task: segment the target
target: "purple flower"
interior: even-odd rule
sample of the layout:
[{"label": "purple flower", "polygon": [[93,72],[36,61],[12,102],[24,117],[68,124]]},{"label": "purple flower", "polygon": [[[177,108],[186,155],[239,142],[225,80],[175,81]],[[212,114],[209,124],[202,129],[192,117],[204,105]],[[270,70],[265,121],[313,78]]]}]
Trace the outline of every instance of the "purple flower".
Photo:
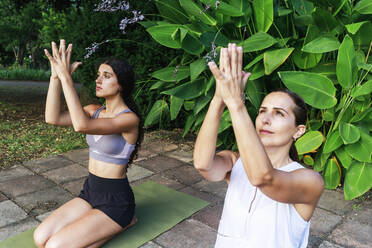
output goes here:
[{"label": "purple flower", "polygon": [[85,49],[87,53],[84,57],[84,59],[88,59],[99,47],[102,44],[109,42],[111,40],[106,40],[104,41],[99,43],[93,42],[90,47],[85,48]]},{"label": "purple flower", "polygon": [[119,28],[122,32],[124,34],[126,33],[125,30],[128,24],[133,24],[144,19],[144,17],[141,13],[140,11],[133,10],[132,13],[133,13],[133,17],[132,18],[128,18],[126,17],[120,21]]},{"label": "purple flower", "polygon": [[206,54],[203,58],[205,59],[207,63],[214,60],[217,56],[218,55],[217,50],[214,41],[211,42],[212,48],[212,50]]},{"label": "purple flower", "polygon": [[[122,10],[128,11],[130,7],[129,3],[126,1],[108,0],[101,0],[103,1],[99,4],[98,5],[94,11],[109,12],[113,12],[117,11]],[[117,6],[114,6],[115,5]]]},{"label": "purple flower", "polygon": [[220,4],[220,1],[216,1],[215,6],[216,10]]}]

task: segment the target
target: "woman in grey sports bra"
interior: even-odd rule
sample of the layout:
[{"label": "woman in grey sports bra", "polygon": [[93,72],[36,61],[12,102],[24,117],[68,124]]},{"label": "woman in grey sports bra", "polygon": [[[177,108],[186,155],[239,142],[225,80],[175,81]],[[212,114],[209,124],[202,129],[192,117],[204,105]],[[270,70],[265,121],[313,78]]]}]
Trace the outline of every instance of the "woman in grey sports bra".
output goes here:
[{"label": "woman in grey sports bra", "polygon": [[[37,247],[99,247],[117,234],[135,224],[137,220],[134,214],[135,206],[134,196],[126,175],[127,167],[136,155],[143,137],[140,113],[132,97],[132,93],[134,86],[134,71],[128,63],[120,59],[113,59],[103,62],[99,67],[96,82],[96,97],[105,98],[106,105],[102,106],[92,104],[82,107],[72,81],[71,75],[81,63],[77,62],[70,64],[72,45],[65,47],[65,41],[61,39],[59,50],[56,44],[52,41],[52,55],[45,49],[45,53],[51,64],[51,78],[46,103],[45,118],[47,123],[59,126],[72,126],[75,131],[87,134],[86,138],[89,146],[89,175],[79,196],[66,203],[50,214],[37,228],[34,233],[34,241]],[[62,87],[68,108],[67,112],[60,112],[60,97]]]}]

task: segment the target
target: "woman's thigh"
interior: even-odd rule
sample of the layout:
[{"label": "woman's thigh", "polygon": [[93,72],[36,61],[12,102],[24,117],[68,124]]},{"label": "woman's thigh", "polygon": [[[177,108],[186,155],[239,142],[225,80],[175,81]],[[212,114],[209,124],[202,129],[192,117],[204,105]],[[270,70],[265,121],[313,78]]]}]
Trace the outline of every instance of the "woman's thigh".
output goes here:
[{"label": "woman's thigh", "polygon": [[92,208],[89,203],[84,200],[77,197],[64,204],[49,215],[36,229],[34,233],[34,240],[37,245],[41,245],[45,244],[50,237],[56,233],[65,226],[75,221],[83,216],[89,212]]},{"label": "woman's thigh", "polygon": [[122,227],[101,211],[97,209],[92,209],[87,213],[83,216],[77,220],[65,226],[56,233],[50,238],[46,244],[45,248],[52,247],[86,247],[95,243],[102,241],[106,242],[110,238],[124,230]]}]

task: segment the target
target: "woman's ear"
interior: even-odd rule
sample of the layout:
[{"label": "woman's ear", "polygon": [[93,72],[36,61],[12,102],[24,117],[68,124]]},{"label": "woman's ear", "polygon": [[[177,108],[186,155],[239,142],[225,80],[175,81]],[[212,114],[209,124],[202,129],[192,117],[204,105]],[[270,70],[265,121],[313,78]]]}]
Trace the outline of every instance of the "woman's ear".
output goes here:
[{"label": "woman's ear", "polygon": [[297,128],[297,132],[294,134],[293,139],[296,140],[302,136],[305,132],[306,130],[306,126],[304,125],[298,125]]}]

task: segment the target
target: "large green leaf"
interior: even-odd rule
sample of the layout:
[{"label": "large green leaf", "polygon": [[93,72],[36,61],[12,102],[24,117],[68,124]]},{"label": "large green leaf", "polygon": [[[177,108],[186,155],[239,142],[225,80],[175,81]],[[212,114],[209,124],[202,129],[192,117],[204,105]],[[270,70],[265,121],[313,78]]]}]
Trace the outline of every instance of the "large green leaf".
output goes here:
[{"label": "large green leaf", "polygon": [[372,80],[366,81],[363,85],[353,88],[351,94],[353,98],[360,96],[370,94],[372,91]]},{"label": "large green leaf", "polygon": [[217,21],[205,11],[204,10],[200,5],[194,2],[194,0],[179,0],[180,4],[183,8],[189,15],[193,16],[198,19],[204,23],[208,25],[215,26],[217,23]]},{"label": "large green leaf", "polygon": [[294,62],[296,66],[302,69],[307,69],[315,67],[318,64],[322,57],[322,53],[316,54],[318,53],[306,53],[301,51],[300,48],[296,48],[292,56]]},{"label": "large green leaf", "polygon": [[348,32],[352,34],[356,34],[359,30],[362,25],[366,23],[368,23],[368,21],[361,21],[363,22],[359,22],[346,25],[345,26]]},{"label": "large green leaf", "polygon": [[248,2],[250,1],[242,0],[231,0],[230,3],[237,8],[243,13],[243,16],[239,17],[232,17],[232,20],[236,27],[240,28],[244,26],[248,25],[250,19],[252,15],[252,11],[251,4]]},{"label": "large green leaf", "polygon": [[254,65],[251,71],[251,75],[249,79],[251,80],[255,80],[260,78],[265,75],[264,69],[264,65],[260,63]]},{"label": "large green leaf", "polygon": [[339,25],[335,17],[330,14],[327,10],[318,7],[312,14],[313,19],[314,23],[318,26],[319,30],[323,31],[324,32],[329,33]]},{"label": "large green leaf", "polygon": [[360,133],[359,128],[349,123],[341,122],[339,126],[339,130],[340,136],[343,141],[344,144],[352,144],[356,142],[360,139]]},{"label": "large green leaf", "polygon": [[210,101],[212,98],[214,93],[213,90],[209,90],[207,94],[206,95],[202,95],[197,98],[196,101],[194,109],[193,108],[194,115],[197,115],[203,108],[207,106],[207,105]]},{"label": "large green leaf", "polygon": [[314,73],[295,71],[284,71],[282,72],[278,72],[279,76],[287,88],[299,94],[305,101],[307,103],[315,108],[324,109],[330,108],[336,105],[337,101],[335,97],[336,89],[333,84],[331,80],[324,76]]},{"label": "large green leaf", "polygon": [[226,109],[223,114],[221,119],[218,131],[218,133],[220,133],[224,131],[232,126],[231,119],[231,117],[229,111]]},{"label": "large green leaf", "polygon": [[217,13],[221,13],[228,16],[237,17],[243,16],[244,14],[242,10],[235,7],[235,6],[228,4],[225,2],[220,1],[220,2],[217,9]]},{"label": "large green leaf", "polygon": [[314,164],[314,171],[315,169],[318,173],[319,172],[323,171],[328,159],[331,154],[332,153],[325,153],[320,150],[316,153]]},{"label": "large green leaf", "polygon": [[256,27],[258,31],[267,32],[271,26],[273,22],[273,0],[253,0],[253,10],[255,19]]},{"label": "large green leaf", "polygon": [[238,45],[243,47],[243,53],[250,52],[262,50],[266,48],[270,47],[276,43],[277,43],[276,39],[275,39],[271,36],[267,34],[262,32],[258,32],[247,39]]},{"label": "large green leaf", "polygon": [[195,38],[189,34],[186,34],[186,35],[182,41],[182,49],[188,53],[190,54],[197,55],[198,55],[204,51],[204,46],[200,41],[200,40]]},{"label": "large green leaf", "polygon": [[270,74],[282,64],[285,62],[290,55],[294,49],[295,48],[282,48],[284,49],[280,49],[269,51],[264,53],[264,60],[265,74],[268,75]]},{"label": "large green leaf", "polygon": [[354,10],[362,14],[372,14],[372,1],[368,0],[362,0],[360,1],[355,5]]},{"label": "large green leaf", "polygon": [[323,141],[324,137],[322,133],[318,131],[310,131],[306,133],[296,141],[295,145],[298,153],[299,155],[315,151],[316,149],[320,147]]},{"label": "large green leaf", "polygon": [[264,91],[263,87],[264,83],[259,80],[249,80],[246,87],[246,94],[249,100],[256,109],[257,111],[259,108],[261,103],[264,96]]},{"label": "large green leaf", "polygon": [[371,162],[372,148],[371,150],[372,144],[372,137],[368,134],[362,131],[360,131],[360,139],[358,142],[345,146],[345,149],[348,154],[355,159],[361,162]]},{"label": "large green leaf", "polygon": [[200,78],[200,79],[190,82],[181,85],[166,91],[162,92],[164,94],[171,95],[184,99],[192,99],[197,97],[204,93],[205,82],[205,78]]},{"label": "large green leaf", "polygon": [[192,126],[192,125],[195,121],[197,116],[193,115],[189,115],[186,120],[184,128],[184,131],[182,135],[184,138],[185,136],[188,132]]},{"label": "large green leaf", "polygon": [[368,49],[370,45],[371,40],[371,36],[370,35],[372,32],[372,23],[370,22],[368,22],[363,25],[360,28],[356,34],[351,36],[353,39],[356,50],[364,49]]},{"label": "large green leaf", "polygon": [[156,78],[165,82],[170,82],[179,81],[186,78],[190,75],[190,72],[189,67],[185,66],[182,66],[178,67],[167,67],[154,72],[152,75],[152,77]]},{"label": "large green leaf", "polygon": [[170,99],[170,112],[171,120],[173,120],[177,117],[180,110],[183,104],[184,101],[185,100],[174,96],[171,96]]},{"label": "large green leaf", "polygon": [[353,160],[346,151],[344,147],[339,147],[335,152],[336,156],[341,163],[341,164],[344,168],[349,169],[350,166]]},{"label": "large green leaf", "polygon": [[345,89],[349,89],[351,87],[356,83],[357,79],[357,70],[358,70],[357,66],[356,59],[353,42],[351,38],[347,35],[346,35],[344,39],[339,48],[339,50],[337,60],[336,73],[339,84]]},{"label": "large green leaf", "polygon": [[259,55],[248,64],[244,67],[244,70],[248,70],[249,69],[261,60],[263,59],[264,55],[263,53]]},{"label": "large green leaf", "polygon": [[179,4],[179,2],[175,0],[156,0],[155,2],[158,10],[161,16],[170,21],[174,23],[177,23],[184,24],[188,22],[188,17]]},{"label": "large green leaf", "polygon": [[314,53],[323,53],[333,51],[338,49],[340,45],[339,41],[335,37],[327,35],[323,35],[313,40],[304,46],[302,49],[303,52]]},{"label": "large green leaf", "polygon": [[195,61],[190,64],[190,75],[191,81],[195,80],[206,68],[206,60],[202,58]]},{"label": "large green leaf", "polygon": [[362,163],[355,161],[354,161],[350,168],[345,175],[344,190],[345,199],[347,200],[351,200],[362,195],[366,192],[371,189],[372,185],[372,164],[370,163]]},{"label": "large green leaf", "polygon": [[229,41],[229,39],[220,32],[205,32],[201,35],[200,40],[208,50],[212,49],[212,43],[215,47],[222,46],[224,47],[228,45]]},{"label": "large green leaf", "polygon": [[167,47],[176,49],[181,48],[181,44],[180,40],[178,40],[174,39],[174,35],[178,30],[181,26],[180,25],[172,24],[164,24],[162,25],[152,26],[146,30],[158,43]]},{"label": "large green leaf", "polygon": [[339,167],[335,158],[333,158],[328,160],[325,171],[323,175],[325,183],[325,188],[330,189],[334,189],[339,185],[341,176],[341,172]]},{"label": "large green leaf", "polygon": [[164,100],[157,100],[151,109],[147,116],[145,121],[144,126],[149,126],[159,122],[163,117],[169,113],[168,105],[166,101]]},{"label": "large green leaf", "polygon": [[343,142],[339,134],[338,130],[335,130],[328,136],[326,140],[323,148],[323,152],[328,153],[329,153],[339,148],[343,143]]}]

